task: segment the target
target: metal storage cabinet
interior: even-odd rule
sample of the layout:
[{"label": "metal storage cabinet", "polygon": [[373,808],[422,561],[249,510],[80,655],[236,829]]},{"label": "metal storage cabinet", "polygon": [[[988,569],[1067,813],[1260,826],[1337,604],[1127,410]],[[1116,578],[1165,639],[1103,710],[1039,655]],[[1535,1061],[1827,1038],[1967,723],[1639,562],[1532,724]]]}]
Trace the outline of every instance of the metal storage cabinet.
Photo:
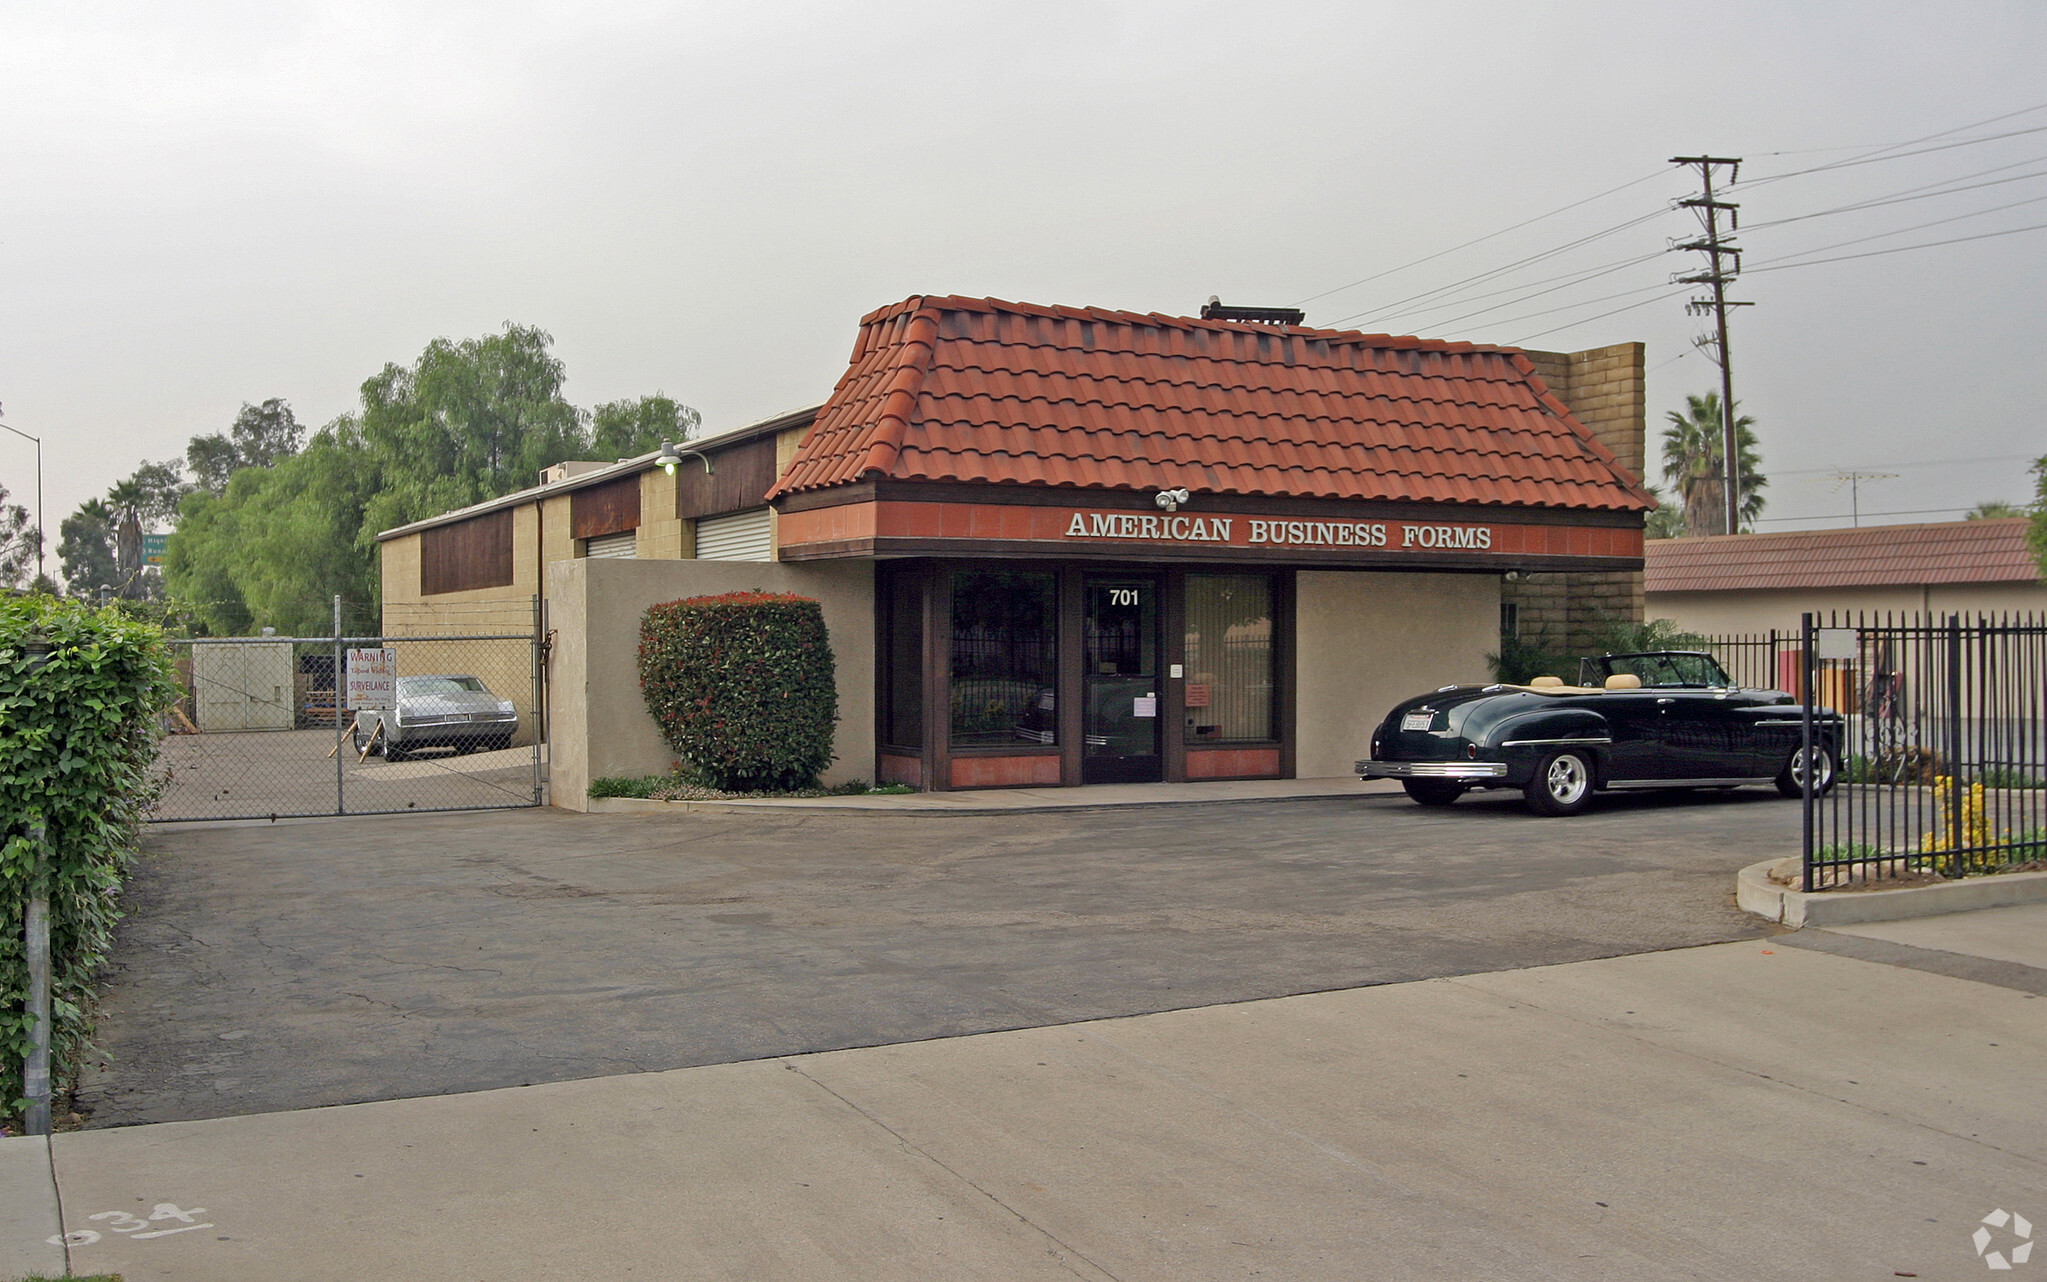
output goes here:
[{"label": "metal storage cabinet", "polygon": [[291,643],[254,641],[193,645],[192,678],[198,730],[212,732],[292,729],[294,724],[293,702],[295,687]]}]

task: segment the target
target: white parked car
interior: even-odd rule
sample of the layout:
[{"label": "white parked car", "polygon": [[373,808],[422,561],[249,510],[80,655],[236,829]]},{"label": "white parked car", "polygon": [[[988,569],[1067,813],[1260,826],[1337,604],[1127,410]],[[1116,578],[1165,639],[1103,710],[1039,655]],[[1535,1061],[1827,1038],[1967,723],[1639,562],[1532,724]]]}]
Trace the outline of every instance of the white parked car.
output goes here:
[{"label": "white parked car", "polygon": [[373,743],[387,761],[397,761],[426,748],[448,748],[460,753],[508,748],[519,726],[514,703],[497,698],[478,677],[459,673],[402,677],[396,681],[396,706],[389,710],[360,710],[356,715],[352,736],[359,755]]}]

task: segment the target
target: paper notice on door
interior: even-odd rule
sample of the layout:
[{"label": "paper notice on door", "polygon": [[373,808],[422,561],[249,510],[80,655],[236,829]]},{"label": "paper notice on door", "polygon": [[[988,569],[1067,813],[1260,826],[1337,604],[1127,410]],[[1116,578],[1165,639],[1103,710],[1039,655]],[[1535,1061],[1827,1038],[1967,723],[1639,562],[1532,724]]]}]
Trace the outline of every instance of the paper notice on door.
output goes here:
[{"label": "paper notice on door", "polygon": [[1133,699],[1133,718],[1155,718],[1157,714],[1157,700],[1155,695],[1138,696]]}]

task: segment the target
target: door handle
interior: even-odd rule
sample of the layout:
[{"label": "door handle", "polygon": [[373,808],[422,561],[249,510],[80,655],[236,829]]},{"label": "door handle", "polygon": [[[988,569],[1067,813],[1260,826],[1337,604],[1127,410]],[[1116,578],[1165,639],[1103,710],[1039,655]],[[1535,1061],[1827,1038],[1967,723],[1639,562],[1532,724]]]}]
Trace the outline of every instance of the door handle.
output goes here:
[{"label": "door handle", "polygon": [[1656,700],[1657,706],[1671,705],[1677,701],[1673,698],[1664,697]]}]

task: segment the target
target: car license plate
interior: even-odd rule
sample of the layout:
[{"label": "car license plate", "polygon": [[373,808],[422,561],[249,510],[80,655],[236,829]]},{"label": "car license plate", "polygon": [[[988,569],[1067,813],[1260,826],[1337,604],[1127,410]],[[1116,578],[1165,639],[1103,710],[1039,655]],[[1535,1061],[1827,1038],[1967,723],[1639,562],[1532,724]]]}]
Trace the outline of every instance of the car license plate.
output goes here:
[{"label": "car license plate", "polygon": [[1402,731],[1425,731],[1429,729],[1433,721],[1434,714],[1430,712],[1412,712],[1403,716],[1401,727]]}]

